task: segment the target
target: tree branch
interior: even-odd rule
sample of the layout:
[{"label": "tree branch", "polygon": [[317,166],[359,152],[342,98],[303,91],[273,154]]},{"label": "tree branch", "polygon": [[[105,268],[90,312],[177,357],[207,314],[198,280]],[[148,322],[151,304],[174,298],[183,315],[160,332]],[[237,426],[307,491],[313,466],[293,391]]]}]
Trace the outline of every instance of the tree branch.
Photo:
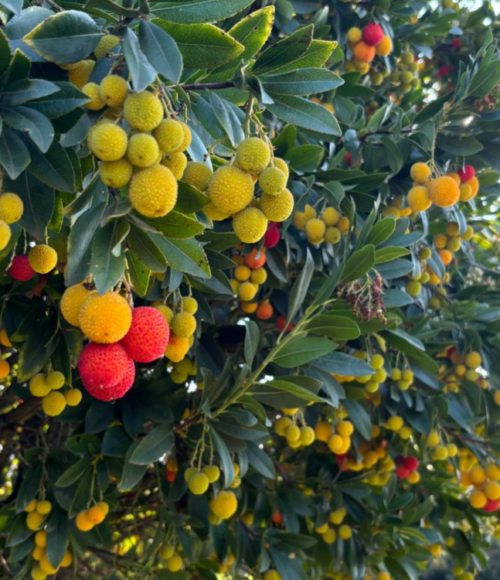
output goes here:
[{"label": "tree branch", "polygon": [[225,82],[213,83],[202,83],[186,84],[181,86],[185,91],[196,90],[203,90],[205,89],[210,90],[214,90],[228,88],[232,88],[236,85],[231,81],[223,81]]}]

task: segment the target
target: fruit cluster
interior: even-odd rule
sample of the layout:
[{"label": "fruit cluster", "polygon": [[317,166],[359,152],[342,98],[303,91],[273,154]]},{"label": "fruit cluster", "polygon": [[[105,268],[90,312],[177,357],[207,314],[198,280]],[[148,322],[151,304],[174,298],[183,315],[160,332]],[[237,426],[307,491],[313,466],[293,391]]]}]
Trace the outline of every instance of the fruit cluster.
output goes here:
[{"label": "fruit cluster", "polygon": [[398,456],[395,460],[396,468],[395,473],[398,478],[407,480],[411,483],[416,483],[419,481],[420,477],[417,471],[419,464],[418,459],[413,456]]},{"label": "fruit cluster", "polygon": [[[194,315],[198,309],[198,303],[192,296],[186,296],[181,298],[180,303],[172,308],[164,304],[156,304],[155,307],[164,317],[170,328],[170,336],[167,347],[164,352],[166,358],[173,363],[181,363],[185,358],[194,341],[194,337],[197,327],[197,322]],[[180,369],[183,371],[178,374],[173,371],[174,375],[172,379],[181,380],[179,375],[192,374],[194,369],[190,361],[190,368],[186,374],[187,363]],[[178,307],[178,312],[173,312],[175,307]]]},{"label": "fruit cluster", "polygon": [[318,219],[316,209],[310,205],[306,204],[303,211],[295,211],[293,217],[293,224],[299,231],[304,231],[309,242],[316,245],[321,243],[336,244],[341,240],[342,235],[346,235],[349,230],[349,221],[347,217],[341,215],[339,211],[332,207],[325,207],[321,212]]},{"label": "fruit cluster", "polygon": [[77,406],[83,397],[80,389],[72,388],[65,390],[64,395],[60,390],[65,384],[65,378],[62,372],[56,371],[52,371],[47,374],[39,373],[30,378],[29,389],[33,396],[42,398],[42,410],[50,417],[58,416],[63,412],[67,405],[71,407]]},{"label": "fruit cluster", "polygon": [[500,510],[500,467],[495,463],[490,463],[485,467],[476,464],[469,470],[461,470],[460,475],[460,484],[465,487],[472,490],[469,497],[470,505],[475,509],[482,510],[488,513],[496,512]]},{"label": "fruit cluster", "polygon": [[417,74],[419,69],[419,65],[415,57],[408,48],[406,51],[402,53],[400,58],[397,63],[396,68],[392,73],[390,78],[392,83],[400,88],[403,93],[408,93],[415,89],[420,88],[421,83]]},{"label": "fruit cluster", "polygon": [[387,57],[392,51],[392,41],[390,37],[384,34],[382,27],[378,24],[374,23],[369,23],[362,29],[355,27],[350,28],[347,33],[347,44],[352,54],[350,59],[345,61],[345,68],[346,72],[357,70],[366,75],[370,71],[371,65],[376,56]]},{"label": "fruit cluster", "polygon": [[278,419],[275,424],[275,430],[278,435],[285,438],[290,448],[295,449],[302,447],[306,447],[312,444],[316,438],[315,430],[311,427],[305,424],[303,416],[301,417],[303,425],[299,427],[297,423],[299,414],[297,409],[281,409],[285,414],[290,416],[283,416]]},{"label": "fruit cluster", "polygon": [[10,241],[12,233],[11,230],[10,225],[18,222],[22,218],[24,211],[24,205],[22,200],[16,193],[0,193],[0,251],[4,250]]},{"label": "fruit cluster", "polygon": [[181,570],[183,566],[183,561],[181,556],[178,552],[175,545],[168,543],[161,547],[160,554],[161,558],[164,560],[165,566],[169,572],[177,572]]},{"label": "fruit cluster", "polygon": [[97,525],[101,524],[105,519],[109,511],[109,505],[105,502],[101,501],[92,507],[81,511],[77,514],[75,523],[78,530],[85,532],[89,532]]},{"label": "fruit cluster", "polygon": [[213,465],[209,465],[202,468],[201,470],[195,467],[191,467],[185,470],[184,477],[187,483],[189,490],[195,495],[203,495],[208,489],[210,484],[217,482],[220,477],[220,471],[218,467]]},{"label": "fruit cluster", "polygon": [[[318,533],[326,544],[332,544],[336,542],[337,538],[344,540],[349,540],[352,536],[352,531],[351,527],[342,523],[347,515],[347,512],[345,508],[341,507],[329,514],[328,519],[323,525],[315,528],[316,533]],[[336,528],[331,526],[339,526]]]}]

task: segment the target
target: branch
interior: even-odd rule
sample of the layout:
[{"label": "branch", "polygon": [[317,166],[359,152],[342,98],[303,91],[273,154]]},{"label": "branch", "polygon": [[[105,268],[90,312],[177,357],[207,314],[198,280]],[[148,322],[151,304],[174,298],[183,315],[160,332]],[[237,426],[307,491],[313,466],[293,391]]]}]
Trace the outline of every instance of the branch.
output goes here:
[{"label": "branch", "polygon": [[236,85],[231,81],[224,81],[226,82],[212,83],[198,83],[181,85],[185,91],[196,90],[205,90],[203,89],[212,90],[223,89],[228,88],[232,88]]}]

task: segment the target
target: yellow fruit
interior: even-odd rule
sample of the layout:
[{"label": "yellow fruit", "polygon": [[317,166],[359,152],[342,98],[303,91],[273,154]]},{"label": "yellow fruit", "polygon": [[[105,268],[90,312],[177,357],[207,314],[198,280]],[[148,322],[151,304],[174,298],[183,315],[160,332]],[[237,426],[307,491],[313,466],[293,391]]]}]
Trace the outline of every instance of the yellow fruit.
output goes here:
[{"label": "yellow fruit", "polygon": [[280,574],[275,570],[269,570],[265,572],[264,576],[264,580],[282,580],[282,578]]},{"label": "yellow fruit", "polygon": [[251,276],[251,280],[254,284],[258,284],[260,285],[265,283],[267,279],[267,272],[264,268],[260,268],[252,271]]},{"label": "yellow fruit", "polygon": [[254,174],[259,174],[268,166],[271,159],[271,152],[267,143],[257,137],[254,137],[243,140],[237,147],[235,158],[237,165],[247,172]]},{"label": "yellow fruit", "polygon": [[349,222],[348,218],[344,216],[342,216],[339,220],[337,224],[337,227],[342,235],[344,235],[348,233],[350,225]]},{"label": "yellow fruit", "polygon": [[128,95],[124,103],[123,111],[125,119],[131,128],[138,131],[147,132],[152,130],[159,126],[163,118],[164,109],[161,102],[156,96],[149,92],[145,91]]},{"label": "yellow fruit", "polygon": [[30,573],[31,577],[32,580],[46,580],[47,576],[47,574],[39,567],[41,566],[36,566],[32,568]]},{"label": "yellow fruit", "polygon": [[47,384],[51,390],[57,390],[63,387],[65,382],[65,377],[61,372],[57,371],[52,372],[48,373],[45,379]]},{"label": "yellow fruit", "polygon": [[32,395],[38,397],[43,397],[47,395],[51,390],[49,386],[47,385],[44,374],[38,374],[33,376],[30,380],[29,385],[29,389]]},{"label": "yellow fruit", "polygon": [[76,406],[81,402],[82,398],[82,394],[80,390],[78,389],[68,389],[64,394],[67,406],[74,407]]},{"label": "yellow fruit", "polygon": [[182,298],[182,310],[191,314],[195,314],[197,312],[198,308],[198,303],[195,298],[188,296]]},{"label": "yellow fruit", "polygon": [[392,41],[390,37],[384,35],[381,42],[376,46],[376,53],[378,56],[382,56],[384,57],[389,55],[392,51]]},{"label": "yellow fruit", "polygon": [[315,430],[308,426],[303,426],[300,431],[300,443],[304,446],[308,446],[312,444],[315,440]]},{"label": "yellow fruit", "polygon": [[187,381],[188,377],[188,373],[182,373],[176,369],[173,369],[170,375],[171,380],[176,384],[183,384]]},{"label": "yellow fruit", "polygon": [[216,170],[210,180],[207,191],[212,203],[222,212],[229,215],[236,213],[242,210],[251,202],[254,192],[254,184],[251,176],[235,166],[223,166]]},{"label": "yellow fruit", "polygon": [[79,325],[82,331],[91,341],[103,344],[109,344],[117,342],[123,338],[130,328],[132,317],[132,312],[128,303],[123,297],[116,293],[112,292],[108,292],[101,296],[96,293],[91,294],[82,304],[79,314]]},{"label": "yellow fruit", "polygon": [[276,167],[282,171],[285,174],[287,181],[289,177],[289,168],[287,164],[283,159],[275,157],[272,162],[272,166]]},{"label": "yellow fruit", "polygon": [[377,577],[377,580],[391,580],[391,577],[387,572],[383,571],[384,572],[380,572]]},{"label": "yellow fruit", "polygon": [[407,480],[410,484],[415,484],[419,483],[420,479],[421,479],[420,475],[416,470],[408,475]]},{"label": "yellow fruit", "polygon": [[57,254],[55,250],[47,245],[41,244],[31,248],[28,254],[28,259],[31,266],[36,273],[45,274],[53,270],[57,263]]},{"label": "yellow fruit", "polygon": [[69,567],[72,563],[73,561],[73,557],[71,553],[67,549],[64,554],[63,558],[60,564],[60,567],[63,568]]},{"label": "yellow fruit", "polygon": [[333,429],[331,424],[327,422],[318,422],[315,427],[315,433],[316,439],[323,442],[327,442],[331,435],[332,435]]},{"label": "yellow fruit", "polygon": [[173,311],[168,306],[160,304],[160,305],[155,306],[156,309],[161,312],[163,316],[169,325],[174,315]]},{"label": "yellow fruit", "polygon": [[337,225],[340,218],[340,214],[335,208],[331,207],[326,207],[321,213],[321,219],[325,224],[328,227]]},{"label": "yellow fruit", "polygon": [[470,504],[473,508],[477,509],[481,509],[485,507],[488,501],[486,496],[483,492],[476,490],[474,490],[471,495],[470,498]]},{"label": "yellow fruit", "polygon": [[120,41],[119,37],[112,35],[104,35],[100,40],[97,46],[94,50],[94,54],[97,60],[99,60],[105,56],[111,50],[118,45]]},{"label": "yellow fruit", "polygon": [[36,499],[32,499],[34,500],[31,500],[24,510],[27,513],[35,512],[37,504],[38,503]]},{"label": "yellow fruit", "polygon": [[165,357],[174,362],[180,362],[186,355],[189,350],[190,346],[188,338],[178,337],[173,333],[171,333],[169,341],[165,351]]},{"label": "yellow fruit", "polygon": [[447,448],[443,445],[439,445],[434,448],[432,455],[433,460],[441,461],[446,460],[448,457],[448,453]]},{"label": "yellow fruit", "polygon": [[37,504],[36,510],[40,515],[44,516],[49,515],[52,509],[52,505],[50,501],[42,500],[44,501],[39,501]]},{"label": "yellow fruit", "polygon": [[182,338],[187,338],[193,335],[196,330],[196,325],[197,325],[195,317],[191,314],[187,312],[180,312],[182,313],[175,314],[171,321],[170,326],[175,335]]},{"label": "yellow fruit", "polygon": [[329,522],[334,525],[341,525],[346,515],[346,511],[345,508],[339,508],[330,514],[329,518]]},{"label": "yellow fruit", "polygon": [[327,227],[325,232],[324,239],[326,243],[331,244],[337,244],[341,239],[341,234],[338,228],[333,226],[331,227]]},{"label": "yellow fruit", "polygon": [[420,162],[417,163],[413,164],[410,170],[410,175],[414,182],[418,184],[423,184],[428,181],[431,175],[431,169],[427,164]]},{"label": "yellow fruit", "polygon": [[165,153],[172,153],[180,148],[184,138],[184,133],[182,125],[179,121],[172,119],[164,119],[154,131],[153,136],[157,141],[161,151]]},{"label": "yellow fruit", "polygon": [[291,215],[294,205],[294,200],[293,196],[289,190],[285,189],[281,194],[273,196],[264,193],[261,198],[261,207],[262,211],[268,220],[276,222],[283,222]]},{"label": "yellow fruit", "polygon": [[204,163],[191,161],[188,162],[183,175],[183,181],[191,185],[203,193],[207,190],[208,184],[213,174],[212,170]]},{"label": "yellow fruit", "polygon": [[42,399],[42,408],[45,413],[49,416],[54,417],[60,415],[64,410],[66,406],[66,400],[63,394],[55,391],[56,392],[51,392]]},{"label": "yellow fruit", "polygon": [[234,273],[234,277],[240,282],[244,282],[248,280],[250,278],[251,274],[251,270],[245,265],[240,265],[235,268]]},{"label": "yellow fruit", "polygon": [[129,198],[132,205],[140,214],[149,217],[161,217],[169,213],[175,205],[177,200],[178,185],[174,176],[170,170],[162,165],[155,165],[139,172],[133,176],[129,189]]},{"label": "yellow fruit", "polygon": [[109,75],[102,80],[99,86],[99,91],[100,99],[108,106],[112,108],[117,108],[122,107],[129,93],[128,85],[125,79],[117,75]]},{"label": "yellow fruit", "polygon": [[167,568],[170,572],[176,572],[180,570],[181,570],[183,564],[182,559],[178,554],[174,554],[172,557],[167,560],[166,560],[165,564]]},{"label": "yellow fruit", "polygon": [[105,122],[93,128],[92,132],[89,132],[87,140],[88,146],[91,152],[102,161],[117,161],[125,155],[128,143],[128,138],[126,133],[121,127],[109,122]]},{"label": "yellow fruit", "polygon": [[148,167],[154,164],[158,158],[160,152],[157,141],[155,139],[152,135],[145,133],[137,133],[129,139],[127,151],[127,159],[134,166],[143,168]]},{"label": "yellow fruit", "polygon": [[262,171],[259,176],[259,185],[263,192],[269,195],[277,195],[283,192],[286,187],[287,181],[287,176],[279,168],[270,166]]},{"label": "yellow fruit", "polygon": [[337,533],[334,529],[330,528],[331,529],[327,529],[323,534],[322,532],[322,537],[323,541],[327,544],[332,544],[336,541],[337,537]]},{"label": "yellow fruit", "polygon": [[362,40],[362,30],[357,27],[353,27],[348,30],[346,37],[347,38],[347,42],[353,45],[357,43]]},{"label": "yellow fruit", "polygon": [[407,199],[408,204],[412,211],[417,212],[421,212],[427,210],[432,204],[427,188],[423,186],[419,185],[414,187],[408,192]]},{"label": "yellow fruit", "polygon": [[234,232],[241,242],[248,243],[248,244],[257,242],[262,239],[267,230],[268,222],[267,218],[260,209],[249,207],[235,214],[233,217],[232,223]]},{"label": "yellow fruit", "polygon": [[452,177],[444,176],[429,180],[427,185],[429,196],[433,203],[440,207],[449,207],[455,204],[459,200],[460,192],[458,185]]},{"label": "yellow fruit", "polygon": [[133,166],[127,159],[123,158],[119,160],[111,162],[104,162],[100,163],[99,168],[100,177],[104,184],[110,187],[119,188],[123,187],[129,183],[132,177],[133,171]]},{"label": "yellow fruit", "polygon": [[497,464],[491,463],[486,468],[486,474],[489,479],[496,482],[500,481],[500,468]]},{"label": "yellow fruit", "polygon": [[354,431],[354,427],[352,423],[349,421],[342,421],[337,424],[336,429],[338,434],[343,437],[348,437],[352,435]]},{"label": "yellow fruit", "polygon": [[440,442],[440,438],[439,434],[436,430],[432,430],[429,434],[427,438],[427,445],[430,447],[436,447]]},{"label": "yellow fruit", "polygon": [[324,236],[326,229],[325,223],[321,219],[313,218],[307,222],[305,227],[305,231],[307,238],[311,243],[316,244],[321,242]]},{"label": "yellow fruit", "polygon": [[243,282],[239,287],[238,292],[239,296],[242,301],[247,302],[253,300],[257,293],[258,287],[254,284],[250,282]]},{"label": "yellow fruit", "polygon": [[480,353],[473,351],[469,353],[468,353],[465,358],[465,363],[469,369],[475,369],[480,366],[482,362],[482,358],[480,354]]},{"label": "yellow fruit", "polygon": [[47,544],[47,534],[45,530],[41,530],[36,533],[34,538],[35,544],[38,547],[42,548],[46,548]]},{"label": "yellow fruit", "polygon": [[86,510],[79,512],[75,522],[77,529],[83,532],[87,532],[91,530],[94,526],[94,522],[88,518],[88,512]]},{"label": "yellow fruit", "polygon": [[391,416],[386,423],[386,428],[392,431],[398,431],[402,428],[404,423],[402,418],[399,416]]},{"label": "yellow fruit", "polygon": [[66,289],[62,296],[60,304],[61,312],[66,321],[75,326],[79,326],[78,317],[81,307],[83,303],[91,293],[81,284],[77,284]]},{"label": "yellow fruit", "polygon": [[232,213],[227,213],[223,212],[217,208],[214,204],[210,203],[202,208],[202,210],[208,218],[214,221],[222,221],[230,217]]},{"label": "yellow fruit", "polygon": [[186,123],[180,122],[179,122],[181,126],[183,133],[183,139],[179,147],[176,151],[179,152],[183,152],[187,150],[191,144],[192,140],[192,134],[190,129]]},{"label": "yellow fruit", "polygon": [[74,68],[68,71],[68,79],[70,83],[74,84],[77,88],[81,90],[87,83],[96,63],[94,60],[83,60]]},{"label": "yellow fruit", "polygon": [[346,540],[350,539],[352,535],[352,530],[349,526],[345,525],[343,525],[338,529],[339,536],[341,539]]},{"label": "yellow fruit", "polygon": [[96,525],[97,525],[103,522],[106,516],[106,514],[104,510],[98,505],[91,507],[87,512],[87,515],[88,519],[94,523]]},{"label": "yellow fruit", "polygon": [[95,83],[91,82],[86,84],[81,90],[90,100],[85,105],[88,109],[94,111],[98,111],[105,107],[105,102],[101,99],[100,92],[100,87]]},{"label": "yellow fruit", "polygon": [[[376,353],[371,356],[370,363],[371,367],[375,370],[377,370],[382,369],[385,363],[385,360],[383,356],[377,353]],[[381,382],[383,381],[378,381]]]},{"label": "yellow fruit", "polygon": [[485,484],[484,488],[484,492],[488,500],[495,501],[500,499],[500,484],[496,482],[489,482]]},{"label": "yellow fruit", "polygon": [[37,547],[36,545],[31,554],[34,561],[40,561],[41,559],[45,554],[45,549],[38,546]]},{"label": "yellow fruit", "polygon": [[22,200],[16,193],[5,193],[0,196],[0,219],[9,224],[17,223],[22,217],[24,210],[24,205]]},{"label": "yellow fruit", "polygon": [[418,296],[421,292],[422,287],[420,282],[413,280],[412,281],[408,281],[406,284],[406,291],[410,296],[414,297]]},{"label": "yellow fruit", "polygon": [[160,552],[160,556],[165,560],[167,560],[171,558],[175,553],[175,546],[167,544],[162,547],[162,548]]},{"label": "yellow fruit", "polygon": [[207,466],[203,467],[202,471],[207,477],[210,483],[214,483],[219,480],[220,476],[220,471],[218,467],[213,465],[209,466]]},{"label": "yellow fruit", "polygon": [[288,442],[295,442],[299,441],[301,433],[299,427],[293,424],[291,424],[286,428],[285,432],[285,436]]},{"label": "yellow fruit", "polygon": [[182,180],[184,172],[187,165],[187,158],[185,154],[181,152],[173,152],[165,157],[162,161],[162,164],[170,169],[177,180]]},{"label": "yellow fruit", "polygon": [[42,525],[44,520],[44,516],[35,511],[28,513],[26,520],[26,525],[29,530],[34,531],[38,531]]},{"label": "yellow fruit", "polygon": [[344,441],[341,436],[337,434],[334,434],[329,437],[327,444],[329,448],[332,452],[336,454],[340,454],[342,449],[344,445]]},{"label": "yellow fruit", "polygon": [[454,444],[449,444],[446,446],[447,450],[448,457],[452,458],[457,456],[458,452],[458,447]]},{"label": "yellow fruit", "polygon": [[188,487],[191,492],[195,495],[200,495],[204,494],[207,490],[209,486],[210,482],[208,477],[205,473],[197,472],[191,476],[188,481]]},{"label": "yellow fruit", "polygon": [[222,520],[229,519],[236,512],[238,505],[238,501],[236,497],[233,492],[229,491],[221,491],[217,496],[210,501],[210,508],[215,515]]},{"label": "yellow fruit", "polygon": [[486,474],[483,468],[478,465],[476,465],[471,469],[470,474],[470,479],[472,484],[477,485],[483,484],[486,480]]},{"label": "yellow fruit", "polygon": [[288,417],[281,417],[281,418],[277,420],[274,426],[275,430],[277,434],[283,437],[285,436],[286,430],[292,423],[291,419]]}]

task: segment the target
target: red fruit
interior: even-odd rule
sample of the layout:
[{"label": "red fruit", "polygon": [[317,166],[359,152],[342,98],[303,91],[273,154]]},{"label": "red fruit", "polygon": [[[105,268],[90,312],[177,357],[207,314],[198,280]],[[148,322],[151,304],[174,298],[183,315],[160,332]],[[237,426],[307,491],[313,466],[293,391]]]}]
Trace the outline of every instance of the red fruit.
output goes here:
[{"label": "red fruit", "polygon": [[452,70],[452,66],[450,65],[444,65],[438,69],[437,74],[438,77],[444,77],[448,76],[451,72]]},{"label": "red fruit", "polygon": [[102,385],[98,386],[90,387],[84,384],[90,395],[99,400],[107,402],[122,398],[127,393],[134,383],[135,377],[135,365],[132,359],[128,357],[125,368],[125,373],[122,379],[115,385],[107,388]]},{"label": "red fruit", "polygon": [[280,511],[281,510],[277,510],[272,513],[271,518],[272,522],[277,525],[282,525],[284,521],[283,517]]},{"label": "red fruit", "polygon": [[342,455],[336,455],[336,458],[338,466],[341,471],[346,471],[349,469],[346,465],[348,457],[347,453]]},{"label": "red fruit", "polygon": [[417,458],[410,456],[405,458],[404,457],[403,466],[411,472],[415,471],[418,468],[419,464]]},{"label": "red fruit", "polygon": [[454,345],[450,345],[452,346],[447,347],[445,353],[446,351],[446,357],[451,360],[452,355],[456,352],[457,352],[457,347]]},{"label": "red fruit", "polygon": [[500,508],[500,500],[488,500],[486,505],[483,509],[483,511],[490,513],[497,512]]},{"label": "red fruit", "polygon": [[166,472],[166,479],[171,483],[173,483],[175,480],[177,476],[178,471],[172,471],[167,469]]},{"label": "red fruit", "polygon": [[461,44],[460,39],[456,37],[456,38],[453,39],[451,43],[452,49],[453,47],[456,51],[457,50],[460,48]]},{"label": "red fruit", "polygon": [[269,248],[275,247],[278,243],[280,239],[280,231],[278,226],[275,222],[270,222],[268,226],[267,230],[264,236],[264,247]]},{"label": "red fruit", "polygon": [[132,321],[130,329],[121,342],[131,359],[137,362],[148,363],[160,358],[164,353],[169,341],[170,332],[168,324],[159,310],[151,307],[139,307],[132,310]]},{"label": "red fruit", "polygon": [[350,152],[346,152],[344,156],[344,160],[347,166],[350,167],[352,164],[352,155]]},{"label": "red fruit", "polygon": [[462,182],[466,182],[473,178],[475,175],[475,168],[470,165],[465,165],[463,168],[458,171],[458,174]]},{"label": "red fruit", "polygon": [[381,26],[375,23],[370,23],[364,28],[363,33],[363,38],[364,42],[370,46],[376,46],[381,43],[384,36],[383,28],[382,30]]},{"label": "red fruit", "polygon": [[410,471],[403,465],[399,465],[395,470],[396,476],[402,479],[406,479],[410,473]]},{"label": "red fruit", "polygon": [[266,262],[266,257],[264,249],[259,250],[255,247],[250,253],[244,256],[245,265],[251,269],[258,269],[262,267]]},{"label": "red fruit", "polygon": [[[282,315],[278,315],[276,323],[278,328],[281,332],[284,330],[286,322],[286,318]],[[295,327],[294,323],[290,322],[286,330],[286,332],[290,332]]]},{"label": "red fruit", "polygon": [[29,263],[28,256],[24,255],[18,255],[20,256],[15,256],[9,269],[9,273],[15,280],[24,282],[30,280],[35,274],[35,272]]},{"label": "red fruit", "polygon": [[128,369],[130,359],[125,349],[119,343],[109,344],[104,344],[90,343],[83,349],[78,361],[78,368],[83,384],[88,391],[93,395],[93,391],[104,389],[110,389],[117,386],[124,377]]}]

